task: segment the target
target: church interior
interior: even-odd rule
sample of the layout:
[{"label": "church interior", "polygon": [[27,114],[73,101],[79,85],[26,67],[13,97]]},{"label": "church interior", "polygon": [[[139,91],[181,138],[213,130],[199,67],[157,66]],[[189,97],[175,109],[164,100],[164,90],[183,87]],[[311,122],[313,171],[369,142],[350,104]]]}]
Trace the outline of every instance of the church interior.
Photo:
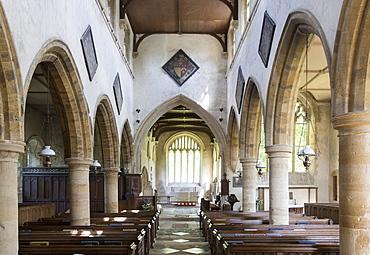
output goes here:
[{"label": "church interior", "polygon": [[[370,68],[370,3],[366,0],[276,0],[58,0],[0,0],[0,254],[176,254],[291,255],[295,254],[346,255],[370,254],[370,160],[370,112],[367,106]],[[206,243],[209,254],[198,248],[177,250],[164,246],[161,253],[158,248],[158,233],[168,226],[182,230],[189,225],[188,216],[194,217],[199,234],[192,234]],[[72,240],[77,229],[90,233],[90,238]],[[98,232],[106,226],[104,238]]]}]

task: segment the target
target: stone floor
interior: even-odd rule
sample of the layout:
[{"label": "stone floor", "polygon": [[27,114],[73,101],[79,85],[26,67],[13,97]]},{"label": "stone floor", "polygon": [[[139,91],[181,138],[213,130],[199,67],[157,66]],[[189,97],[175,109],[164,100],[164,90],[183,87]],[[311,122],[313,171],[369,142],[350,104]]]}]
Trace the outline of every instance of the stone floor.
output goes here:
[{"label": "stone floor", "polygon": [[202,234],[199,228],[199,205],[195,206],[180,206],[169,204],[161,204],[162,208],[162,212],[160,215],[160,227],[156,241],[153,249],[150,250],[150,255],[165,254],[187,254],[185,255],[193,254],[210,255],[211,253],[207,242],[205,242]]}]

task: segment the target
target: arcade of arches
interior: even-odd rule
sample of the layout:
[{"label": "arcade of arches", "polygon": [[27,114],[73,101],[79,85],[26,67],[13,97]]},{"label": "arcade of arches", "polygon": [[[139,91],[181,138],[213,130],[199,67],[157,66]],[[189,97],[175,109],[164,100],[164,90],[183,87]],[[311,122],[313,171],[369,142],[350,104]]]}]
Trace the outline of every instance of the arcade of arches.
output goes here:
[{"label": "arcade of arches", "polygon": [[[16,254],[18,247],[18,203],[29,202],[42,193],[44,201],[55,201],[58,212],[70,209],[71,225],[90,225],[90,211],[118,212],[120,201],[132,192],[156,194],[160,197],[214,200],[221,191],[220,182],[225,173],[230,182],[229,193],[236,195],[240,201],[234,205],[234,210],[256,212],[256,199],[264,200],[260,208],[269,212],[270,222],[281,225],[289,223],[289,206],[313,202],[340,204],[340,253],[349,255],[370,253],[370,218],[369,183],[370,150],[369,73],[370,3],[366,0],[299,0],[291,1],[245,0],[169,1],[165,4],[159,0],[137,0],[25,1],[1,0],[0,5],[0,191],[0,249],[2,254]],[[69,189],[55,191],[53,183],[50,190],[39,191],[35,180],[52,183],[48,178],[53,175],[69,179]],[[311,165],[305,168],[296,153],[309,144],[316,154],[310,157]],[[120,187],[120,175],[139,176],[139,182],[127,191]],[[40,154],[45,145],[57,152],[51,159],[52,167],[46,167]],[[100,161],[102,173],[88,177],[94,160]],[[259,161],[267,166],[259,176],[255,168]],[[37,179],[28,178],[37,172]]]}]

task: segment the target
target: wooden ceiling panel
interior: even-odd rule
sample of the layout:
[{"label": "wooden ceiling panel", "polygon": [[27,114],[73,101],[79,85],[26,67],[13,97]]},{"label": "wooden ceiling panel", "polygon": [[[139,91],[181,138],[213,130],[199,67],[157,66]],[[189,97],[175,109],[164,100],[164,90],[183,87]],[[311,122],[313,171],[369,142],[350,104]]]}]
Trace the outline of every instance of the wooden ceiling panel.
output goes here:
[{"label": "wooden ceiling panel", "polygon": [[129,19],[135,34],[170,33],[193,33],[197,34],[201,33],[208,34],[227,34],[229,25],[232,15],[232,11],[226,4],[219,0],[130,0],[126,0],[126,2],[121,2],[121,5]]}]

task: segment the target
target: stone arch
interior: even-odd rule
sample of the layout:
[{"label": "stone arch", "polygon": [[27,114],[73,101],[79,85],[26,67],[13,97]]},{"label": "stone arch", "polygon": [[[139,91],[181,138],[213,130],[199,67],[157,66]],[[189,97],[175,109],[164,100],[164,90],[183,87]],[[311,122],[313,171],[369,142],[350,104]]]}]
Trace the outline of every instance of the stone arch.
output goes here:
[{"label": "stone arch", "polygon": [[21,143],[24,139],[24,129],[23,125],[24,119],[24,91],[21,80],[21,76],[19,70],[18,60],[13,43],[9,27],[2,4],[0,2],[0,52],[1,50],[0,59],[0,106],[0,139],[3,140],[16,141]]},{"label": "stone arch", "polygon": [[79,75],[78,70],[68,46],[58,40],[54,40],[48,42],[42,47],[31,66],[26,79],[27,91],[37,65],[43,63],[49,67],[51,88],[51,93],[57,114],[61,124],[61,128],[64,135],[63,137],[65,154],[65,158],[76,158],[90,160],[92,161],[92,151],[93,140],[92,125],[89,116],[89,109],[84,95],[82,82]]},{"label": "stone arch", "polygon": [[124,125],[122,133],[121,150],[121,154],[120,167],[129,170],[130,170],[132,174],[134,169],[133,162],[133,157],[134,153],[133,146],[133,139],[131,129],[128,121],[126,121]]},{"label": "stone arch", "polygon": [[314,34],[319,37],[323,45],[328,65],[330,70],[332,60],[330,50],[324,33],[319,22],[312,14],[306,11],[299,11],[291,13],[287,19],[278,47],[277,52],[272,69],[266,101],[265,132],[266,130],[266,146],[278,144],[292,145],[292,139],[294,111],[298,91],[297,80],[299,76],[299,66],[304,56],[305,50],[306,38],[307,34]]},{"label": "stone arch", "polygon": [[[193,110],[197,115],[203,119],[210,128],[220,146],[221,150],[221,156],[225,159],[226,150],[224,149],[227,145],[226,138],[221,126],[214,116],[207,111],[201,107],[195,102],[185,96],[181,95],[177,95],[157,107],[150,113],[147,116],[141,123],[135,135],[134,142],[134,149],[135,153],[134,164],[140,166],[140,153],[142,144],[148,132],[157,119],[161,116],[166,112],[175,107],[179,105],[183,105]],[[223,165],[225,161],[224,159]]]},{"label": "stone arch", "polygon": [[114,167],[118,167],[119,157],[119,149],[118,134],[115,117],[114,118],[114,113],[111,102],[107,96],[103,96],[100,101],[97,107],[96,112],[96,121],[95,123],[99,126],[102,144],[103,148],[102,152],[103,156],[103,167],[110,168]]},{"label": "stone arch", "polygon": [[258,150],[260,142],[260,137],[262,117],[263,113],[262,110],[262,104],[259,90],[255,82],[252,78],[249,78],[247,84],[243,100],[241,119],[240,144],[240,158],[255,158],[257,161],[258,154]]},{"label": "stone arch", "polygon": [[370,48],[369,41],[370,37],[368,32],[370,28],[370,18],[368,1],[364,0],[358,0],[354,1],[344,1],[341,15],[338,27],[338,31],[336,40],[335,51],[339,53],[334,55],[332,68],[333,76],[333,83],[335,96],[333,98],[334,117],[340,115],[347,113],[359,111],[369,111],[370,105],[370,84],[369,80],[370,60]]},{"label": "stone arch", "polygon": [[227,136],[228,142],[229,158],[228,162],[230,169],[234,172],[238,171],[237,170],[238,165],[239,161],[239,128],[234,108],[231,108],[229,115],[228,122],[228,129]]}]

